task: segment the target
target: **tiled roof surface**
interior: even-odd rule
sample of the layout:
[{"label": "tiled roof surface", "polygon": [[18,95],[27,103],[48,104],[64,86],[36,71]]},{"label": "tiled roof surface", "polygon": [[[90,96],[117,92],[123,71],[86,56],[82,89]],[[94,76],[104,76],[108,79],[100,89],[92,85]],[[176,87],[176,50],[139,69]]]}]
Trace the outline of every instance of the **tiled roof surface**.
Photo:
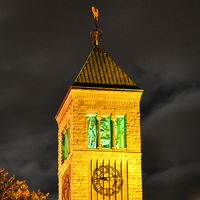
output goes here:
[{"label": "tiled roof surface", "polygon": [[120,68],[99,46],[95,46],[91,52],[89,56],[77,77],[74,83],[75,86],[83,86],[96,87],[127,88],[127,89],[132,88],[138,88],[137,86]]}]

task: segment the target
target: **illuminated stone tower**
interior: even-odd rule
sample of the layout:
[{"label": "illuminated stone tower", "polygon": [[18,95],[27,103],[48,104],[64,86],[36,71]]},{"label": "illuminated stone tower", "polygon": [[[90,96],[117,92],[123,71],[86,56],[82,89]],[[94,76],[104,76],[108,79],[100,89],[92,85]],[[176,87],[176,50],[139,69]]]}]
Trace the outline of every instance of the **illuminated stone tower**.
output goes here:
[{"label": "illuminated stone tower", "polygon": [[59,200],[142,200],[142,183],[141,160],[141,144],[140,121],[140,102],[142,91],[136,85],[97,44],[98,33],[93,32],[96,44],[90,54],[74,83],[70,88],[56,116],[57,123],[59,128],[58,133],[58,168],[59,190]]}]

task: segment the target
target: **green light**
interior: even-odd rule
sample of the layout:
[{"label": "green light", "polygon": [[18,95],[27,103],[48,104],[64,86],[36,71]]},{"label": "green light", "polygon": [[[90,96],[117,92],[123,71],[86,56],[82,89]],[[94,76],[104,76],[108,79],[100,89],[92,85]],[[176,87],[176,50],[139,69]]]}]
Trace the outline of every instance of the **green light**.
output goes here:
[{"label": "green light", "polygon": [[126,148],[126,120],[125,116],[123,117],[118,117],[115,122],[115,146],[118,148]]},{"label": "green light", "polygon": [[107,116],[109,117],[102,117],[101,121],[100,122],[100,127],[101,143],[101,147],[104,148],[111,148],[111,116]]},{"label": "green light", "polygon": [[96,148],[97,146],[97,119],[96,115],[88,115],[87,118],[87,148]]},{"label": "green light", "polygon": [[62,134],[62,164],[64,162],[65,156],[65,134]]}]

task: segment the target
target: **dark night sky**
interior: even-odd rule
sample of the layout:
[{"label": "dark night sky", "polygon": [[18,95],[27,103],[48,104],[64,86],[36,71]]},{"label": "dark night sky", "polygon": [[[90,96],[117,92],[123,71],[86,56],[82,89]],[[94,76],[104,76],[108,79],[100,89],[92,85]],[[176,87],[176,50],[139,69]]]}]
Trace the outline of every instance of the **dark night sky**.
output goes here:
[{"label": "dark night sky", "polygon": [[[144,200],[200,200],[200,85],[200,0],[142,0],[138,1],[128,0],[99,0],[96,5],[99,10],[99,26],[103,31],[103,35],[100,39],[100,46],[130,77],[140,88],[144,89],[141,104],[142,149],[143,157],[142,165],[143,171],[143,184]],[[84,1],[26,0],[1,0],[0,5],[0,124],[0,166],[8,170],[10,174],[16,174],[18,180],[26,179],[31,190],[39,188],[45,192],[50,192],[49,200],[57,200],[57,125],[54,118],[69,88],[72,84],[91,51],[93,47],[89,33],[94,27],[94,21],[92,12],[93,0]]]}]

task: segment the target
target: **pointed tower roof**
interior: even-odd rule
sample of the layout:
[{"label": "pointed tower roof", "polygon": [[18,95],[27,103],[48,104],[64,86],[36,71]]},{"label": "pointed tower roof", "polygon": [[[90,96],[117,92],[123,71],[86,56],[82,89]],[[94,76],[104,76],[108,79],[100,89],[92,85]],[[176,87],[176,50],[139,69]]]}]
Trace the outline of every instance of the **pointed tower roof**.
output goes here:
[{"label": "pointed tower roof", "polygon": [[76,86],[100,87],[113,88],[138,89],[140,88],[125,74],[125,73],[108,55],[108,54],[103,51],[98,45],[95,45],[89,56],[77,77],[73,85]]}]

